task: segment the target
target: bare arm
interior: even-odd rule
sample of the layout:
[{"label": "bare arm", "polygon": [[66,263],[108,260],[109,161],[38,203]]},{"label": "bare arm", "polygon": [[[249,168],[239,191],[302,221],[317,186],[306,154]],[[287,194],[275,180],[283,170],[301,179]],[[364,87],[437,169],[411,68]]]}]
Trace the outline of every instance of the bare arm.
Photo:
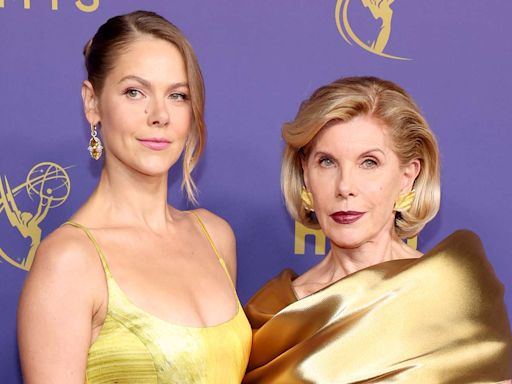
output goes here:
[{"label": "bare arm", "polygon": [[[28,384],[49,383],[84,384],[88,349],[91,342],[93,316],[96,311],[95,294],[98,290],[93,284],[98,284],[98,266],[90,252],[85,239],[71,229],[62,227],[42,242],[36,254],[35,261],[25,283],[21,296],[18,309],[18,341],[24,382]],[[103,288],[100,281],[99,286]]]}]

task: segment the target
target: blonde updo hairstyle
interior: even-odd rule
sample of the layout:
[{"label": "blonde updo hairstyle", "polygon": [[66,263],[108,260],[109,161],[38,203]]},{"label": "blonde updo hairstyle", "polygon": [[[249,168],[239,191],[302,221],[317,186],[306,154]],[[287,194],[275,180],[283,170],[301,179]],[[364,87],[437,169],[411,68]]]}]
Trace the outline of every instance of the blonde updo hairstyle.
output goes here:
[{"label": "blonde updo hairstyle", "polygon": [[196,185],[191,175],[204,149],[206,140],[206,127],[204,119],[204,103],[205,97],[204,82],[197,58],[191,45],[181,31],[173,24],[158,14],[148,11],[136,11],[126,14],[113,17],[106,21],[86,44],[83,51],[89,80],[97,93],[101,94],[106,76],[114,67],[117,59],[131,43],[147,36],[151,36],[171,43],[180,51],[186,67],[193,121],[192,127],[187,140],[183,156],[183,178],[181,186],[185,191],[189,201],[196,203]]},{"label": "blonde updo hairstyle", "polygon": [[436,139],[419,109],[407,92],[392,82],[373,77],[347,77],[335,81],[316,90],[310,97],[302,103],[294,120],[283,125],[282,135],[286,143],[283,155],[281,178],[281,184],[287,208],[292,217],[308,227],[319,228],[315,215],[304,208],[301,197],[301,192],[304,186],[303,169],[300,161],[307,158],[311,144],[320,130],[328,124],[336,122],[347,122],[359,116],[371,117],[386,126],[392,142],[393,148],[402,166],[417,158],[420,162],[421,169],[414,183],[415,197],[410,210],[395,214],[395,231],[400,238],[409,238],[414,236],[438,213],[440,202],[440,182],[439,153]]}]

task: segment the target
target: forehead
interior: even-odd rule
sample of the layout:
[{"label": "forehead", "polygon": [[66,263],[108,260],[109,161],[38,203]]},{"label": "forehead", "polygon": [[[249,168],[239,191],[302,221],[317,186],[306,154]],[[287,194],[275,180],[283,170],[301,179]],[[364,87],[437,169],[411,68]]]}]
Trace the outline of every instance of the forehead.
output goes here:
[{"label": "forehead", "polygon": [[186,81],[186,70],[184,61],[181,53],[175,45],[165,40],[149,36],[143,36],[122,47],[119,53],[113,63],[113,67],[106,77],[115,80],[130,75],[134,75],[149,79],[162,80],[166,80],[174,82],[182,82]]},{"label": "forehead", "polygon": [[365,151],[371,149],[377,148],[385,152],[392,151],[390,136],[386,125],[377,120],[367,116],[359,116],[347,122],[333,122],[324,127],[315,137],[312,148],[317,151],[341,152],[345,153]]}]

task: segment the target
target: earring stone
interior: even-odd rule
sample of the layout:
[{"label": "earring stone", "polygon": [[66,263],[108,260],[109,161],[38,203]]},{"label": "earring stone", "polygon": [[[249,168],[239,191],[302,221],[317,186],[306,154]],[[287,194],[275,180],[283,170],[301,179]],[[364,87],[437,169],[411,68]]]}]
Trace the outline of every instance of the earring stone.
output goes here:
[{"label": "earring stone", "polygon": [[88,150],[90,154],[90,155],[94,160],[98,160],[101,156],[103,151],[103,147],[101,142],[99,138],[97,136],[97,127],[95,124],[91,124],[91,137],[89,143]]}]

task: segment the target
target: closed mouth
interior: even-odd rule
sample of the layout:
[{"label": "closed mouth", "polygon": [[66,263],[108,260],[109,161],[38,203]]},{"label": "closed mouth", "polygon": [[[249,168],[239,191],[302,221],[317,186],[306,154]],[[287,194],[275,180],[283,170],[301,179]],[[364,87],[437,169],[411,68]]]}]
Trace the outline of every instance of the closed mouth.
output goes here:
[{"label": "closed mouth", "polygon": [[365,213],[366,212],[350,211],[339,211],[330,215],[331,218],[336,222],[340,224],[350,224],[355,222],[361,218]]}]

